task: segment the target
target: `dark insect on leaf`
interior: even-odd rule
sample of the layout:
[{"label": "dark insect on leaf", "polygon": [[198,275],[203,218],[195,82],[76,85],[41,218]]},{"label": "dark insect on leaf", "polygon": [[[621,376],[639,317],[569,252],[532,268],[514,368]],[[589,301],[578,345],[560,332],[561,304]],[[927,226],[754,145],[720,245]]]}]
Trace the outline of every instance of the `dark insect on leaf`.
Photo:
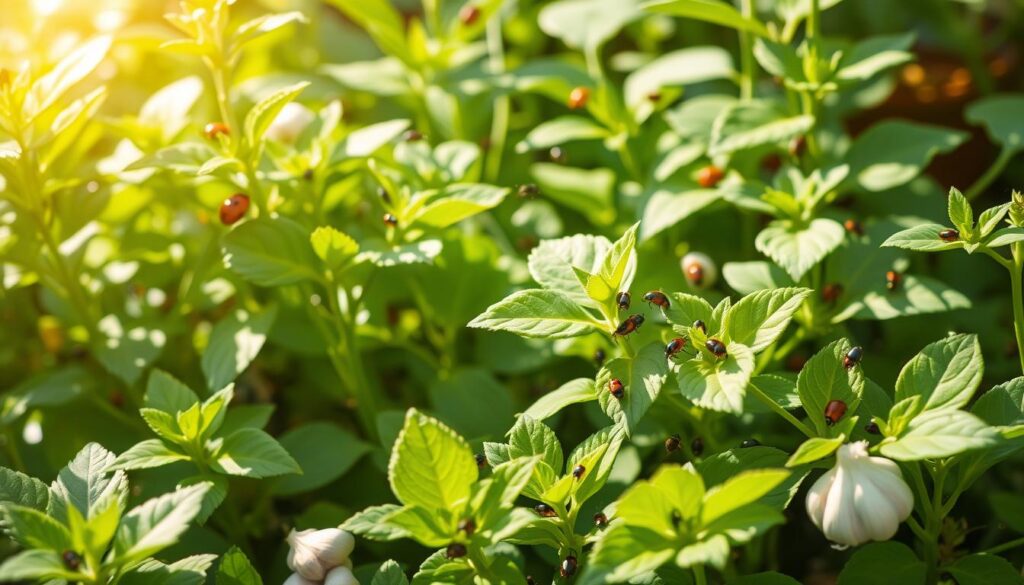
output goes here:
[{"label": "dark insect on leaf", "polygon": [[458,529],[463,532],[468,536],[472,536],[475,532],[476,528],[476,522],[471,518],[465,518],[460,521],[458,525]]},{"label": "dark insect on leaf", "polygon": [[620,379],[615,378],[609,381],[608,388],[613,397],[617,399],[621,399],[624,395],[624,387]]},{"label": "dark insect on leaf", "polygon": [[690,447],[690,451],[696,458],[702,455],[704,449],[704,445],[703,440],[699,437],[695,437],[691,442]]},{"label": "dark insect on leaf", "polygon": [[227,225],[232,225],[242,219],[245,215],[250,205],[250,198],[244,194],[237,193],[232,195],[223,201],[219,210],[219,217],[222,224]]},{"label": "dark insect on leaf", "polygon": [[644,295],[644,300],[653,305],[657,305],[663,309],[669,308],[670,304],[668,297],[663,293],[659,291],[650,291]]},{"label": "dark insect on leaf", "polygon": [[645,320],[643,316],[638,314],[636,314],[629,317],[620,324],[614,333],[614,335],[627,336],[635,331],[643,324]]},{"label": "dark insect on leaf", "polygon": [[957,229],[947,229],[939,232],[939,237],[942,241],[947,242],[954,242],[960,239],[960,235]]},{"label": "dark insect on leaf", "polygon": [[741,442],[740,447],[743,448],[748,448],[758,446],[761,444],[756,439],[750,438]]},{"label": "dark insect on leaf", "polygon": [[601,349],[597,349],[594,353],[593,358],[594,362],[599,366],[603,364],[606,358],[605,352]]},{"label": "dark insect on leaf", "polygon": [[446,558],[450,560],[460,558],[466,556],[468,551],[465,545],[461,543],[452,543],[447,546],[446,551]]},{"label": "dark insect on leaf", "polygon": [[389,204],[392,202],[390,195],[386,189],[382,186],[379,186],[377,192],[378,196],[384,203]]},{"label": "dark insect on leaf", "polygon": [[895,271],[891,270],[886,272],[886,289],[891,292],[897,289],[902,279],[902,275]]},{"label": "dark insect on leaf", "polygon": [[584,474],[586,470],[583,465],[576,465],[572,471],[572,476],[576,479],[580,479]]},{"label": "dark insect on leaf", "polygon": [[576,557],[569,555],[561,562],[559,573],[562,578],[568,578],[576,574],[578,563]]},{"label": "dark insect on leaf", "polygon": [[864,428],[867,433],[877,435],[881,434],[880,428],[876,422],[872,421],[873,422],[868,423]]},{"label": "dark insect on leaf", "polygon": [[539,189],[537,185],[532,183],[529,183],[520,185],[517,189],[517,197],[531,199],[535,197],[539,194]]},{"label": "dark insect on leaf", "polygon": [[679,450],[681,442],[681,438],[679,434],[673,434],[664,441],[665,448],[668,453],[672,453]]},{"label": "dark insect on leaf", "polygon": [[861,362],[863,355],[863,348],[859,346],[855,346],[847,352],[843,359],[843,364],[846,369],[849,369]]},{"label": "dark insect on leaf", "polygon": [[703,334],[707,335],[707,328],[705,323],[701,320],[697,320],[693,323],[692,328],[700,330]]},{"label": "dark insect on leaf", "polygon": [[408,142],[415,142],[423,139],[423,134],[418,131],[413,129],[405,132],[403,139]]},{"label": "dark insect on leaf", "polygon": [[843,285],[836,283],[829,283],[824,286],[821,291],[821,296],[823,301],[830,304],[835,302],[843,293]]},{"label": "dark insect on leaf", "polygon": [[608,520],[606,514],[599,512],[593,516],[594,523],[597,527],[601,528],[607,525]]},{"label": "dark insect on leaf", "polygon": [[631,296],[629,292],[622,291],[624,292],[619,292],[616,296],[616,302],[619,310],[625,310],[629,309],[631,301]]},{"label": "dark insect on leaf", "polygon": [[557,512],[550,506],[543,503],[535,505],[534,510],[539,516],[547,518],[553,517],[557,516]]},{"label": "dark insect on leaf", "polygon": [[389,227],[393,227],[397,226],[398,222],[396,216],[390,213],[385,213],[382,218],[384,223]]},{"label": "dark insect on leaf", "polygon": [[203,130],[203,135],[210,140],[215,140],[222,136],[230,136],[230,128],[225,124],[221,122],[211,122],[206,124]]},{"label": "dark insect on leaf", "polygon": [[846,403],[840,400],[832,400],[827,403],[824,412],[824,416],[826,425],[831,426],[835,424],[843,417],[847,410],[847,406]]},{"label": "dark insect on leaf", "polygon": [[707,350],[720,359],[727,355],[727,349],[724,343],[717,339],[712,338],[707,340],[705,344]]},{"label": "dark insect on leaf", "polygon": [[65,550],[61,555],[62,562],[66,568],[72,571],[76,571],[80,568],[82,559],[79,554],[72,550]]},{"label": "dark insect on leaf", "polygon": [[682,351],[685,346],[687,342],[684,338],[674,338],[666,345],[665,350],[665,354],[666,358],[670,358],[675,355]]},{"label": "dark insect on leaf", "polygon": [[474,455],[475,461],[477,465],[480,470],[487,468],[487,460],[485,455],[478,453]]}]

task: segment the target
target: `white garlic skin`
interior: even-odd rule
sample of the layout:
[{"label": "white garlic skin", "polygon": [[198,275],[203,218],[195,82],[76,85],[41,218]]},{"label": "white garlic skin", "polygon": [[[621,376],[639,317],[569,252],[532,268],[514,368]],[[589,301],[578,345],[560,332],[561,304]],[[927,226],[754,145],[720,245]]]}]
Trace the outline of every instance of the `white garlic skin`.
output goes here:
[{"label": "white garlic skin", "polygon": [[318,530],[311,529],[298,532],[293,529],[287,538],[290,549],[287,559],[288,566],[303,578],[315,581],[323,580],[328,571],[345,563],[354,548],[354,538],[350,533],[336,528]]},{"label": "white garlic skin", "polygon": [[806,503],[808,515],[829,540],[840,545],[855,546],[871,541],[885,541],[895,535],[900,523],[906,519],[913,510],[914,498],[896,463],[886,458],[869,456],[867,441],[860,441],[841,446],[838,451],[836,465],[817,480],[808,493]]},{"label": "white garlic skin", "polygon": [[[717,280],[718,276],[718,271],[717,266],[712,258],[706,254],[701,252],[690,252],[683,256],[680,262],[681,271],[691,287],[698,289],[704,289],[713,286]],[[701,269],[702,273],[700,280],[696,281],[691,273],[691,266],[697,266]]]},{"label": "white garlic skin", "polygon": [[293,102],[289,102],[282,109],[267,129],[266,137],[285,144],[294,144],[302,132],[315,118],[315,114],[303,105]]},{"label": "white garlic skin", "polygon": [[354,576],[351,568],[344,566],[339,566],[328,572],[324,581],[323,585],[359,585],[358,581]]},{"label": "white garlic skin", "polygon": [[313,581],[305,578],[295,572],[284,581],[283,585],[319,585],[317,581]]}]

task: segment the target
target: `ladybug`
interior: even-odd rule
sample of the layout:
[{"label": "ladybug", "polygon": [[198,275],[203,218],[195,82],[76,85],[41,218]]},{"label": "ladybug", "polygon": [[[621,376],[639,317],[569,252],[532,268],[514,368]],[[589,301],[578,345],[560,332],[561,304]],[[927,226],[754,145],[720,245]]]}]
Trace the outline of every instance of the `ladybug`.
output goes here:
[{"label": "ladybug", "polygon": [[864,236],[863,226],[860,222],[851,218],[846,220],[843,225],[845,230],[849,233],[853,234],[857,236]]},{"label": "ladybug", "polygon": [[221,136],[230,136],[230,128],[225,124],[221,122],[211,122],[206,124],[203,130],[203,133],[206,138],[210,140],[216,140]]},{"label": "ladybug", "polygon": [[447,546],[446,551],[446,558],[450,560],[463,557],[467,555],[467,550],[465,545],[460,543],[452,543]]},{"label": "ladybug", "polygon": [[530,199],[536,197],[539,193],[539,189],[537,185],[532,183],[529,183],[518,186],[517,191],[517,196],[521,198]]},{"label": "ladybug", "polygon": [[755,447],[760,445],[760,442],[753,438],[749,438],[741,442],[740,447],[745,448]]},{"label": "ladybug", "polygon": [[644,295],[644,300],[651,304],[656,305],[664,309],[668,309],[670,305],[668,297],[660,291],[650,291]]},{"label": "ladybug", "polygon": [[66,550],[61,554],[61,558],[66,568],[72,571],[77,571],[81,565],[82,558],[79,554],[72,550]]},{"label": "ladybug", "polygon": [[707,335],[707,329],[706,325],[703,321],[698,319],[693,323],[692,328],[700,330],[703,334]]},{"label": "ladybug", "polygon": [[576,465],[572,471],[572,475],[574,479],[580,479],[584,474],[586,470],[583,465]]},{"label": "ladybug", "polygon": [[480,16],[481,11],[478,7],[470,4],[466,4],[459,13],[459,19],[462,25],[466,26],[470,26],[477,22]]},{"label": "ladybug", "polygon": [[411,129],[404,134],[403,139],[408,142],[416,142],[423,139],[423,134],[417,130]]},{"label": "ladybug", "polygon": [[847,352],[843,359],[843,364],[846,369],[849,369],[861,362],[863,355],[863,349],[859,346],[855,346]]},{"label": "ladybug", "polygon": [[686,267],[686,278],[696,286],[701,286],[704,279],[704,271],[702,266],[696,262]]},{"label": "ladybug", "polygon": [[667,438],[664,444],[667,453],[672,453],[680,449],[681,438],[679,434],[674,434]]},{"label": "ladybug", "polygon": [[562,578],[569,578],[575,574],[578,566],[577,560],[575,556],[569,555],[562,562],[559,571]]},{"label": "ladybug", "polygon": [[877,435],[881,434],[878,424],[873,421],[865,425],[864,429],[867,433]]},{"label": "ladybug", "polygon": [[594,351],[593,359],[597,366],[601,366],[606,358],[606,353],[602,349],[598,349]]},{"label": "ladybug", "polygon": [[835,424],[843,417],[847,410],[847,406],[846,403],[840,400],[832,400],[827,403],[824,412],[824,416],[827,427]]},{"label": "ladybug", "polygon": [[708,165],[700,169],[697,173],[697,181],[700,186],[707,189],[714,188],[725,176],[724,171],[716,166],[712,165]]},{"label": "ladybug", "polygon": [[613,335],[626,336],[636,331],[644,322],[644,317],[639,314],[634,314],[629,317],[618,326]]},{"label": "ladybug", "polygon": [[547,518],[553,517],[557,516],[557,512],[547,504],[542,503],[538,504],[534,507],[534,510],[539,516]]},{"label": "ladybug", "polygon": [[704,448],[704,443],[700,437],[696,437],[691,441],[690,448],[691,453],[698,458],[703,452]]},{"label": "ladybug", "polygon": [[616,296],[616,302],[619,310],[628,310],[630,306],[631,296],[629,292],[622,291],[624,292],[619,292]]},{"label": "ladybug", "polygon": [[596,526],[600,528],[605,526],[608,521],[607,516],[603,513],[599,512],[594,515],[593,519]]},{"label": "ladybug", "polygon": [[486,468],[487,464],[487,460],[484,454],[476,453],[474,457],[477,467],[481,470]]},{"label": "ladybug", "polygon": [[619,379],[615,378],[608,383],[609,391],[613,397],[621,400],[624,395],[624,387],[622,383]]},{"label": "ladybug", "polygon": [[398,221],[395,215],[389,213],[385,213],[382,218],[382,220],[387,226],[392,227],[397,226]]},{"label": "ladybug", "polygon": [[463,531],[468,536],[472,536],[476,530],[476,526],[475,521],[471,518],[465,518],[459,522],[458,526],[458,530]]},{"label": "ladybug", "polygon": [[646,97],[650,102],[655,103],[659,102],[662,98],[662,94],[658,91],[652,91],[647,94]]},{"label": "ladybug", "polygon": [[724,358],[727,354],[727,349],[724,343],[719,340],[711,338],[707,340],[705,344],[706,349],[718,358]]},{"label": "ladybug", "polygon": [[886,289],[890,291],[895,291],[898,287],[902,279],[901,273],[892,270],[886,271]]},{"label": "ladybug", "polygon": [[946,229],[939,232],[939,237],[942,241],[947,242],[954,242],[959,240],[960,235],[957,229]]},{"label": "ladybug", "polygon": [[377,192],[378,196],[383,202],[387,204],[391,204],[392,200],[387,190],[383,186],[379,186]]},{"label": "ladybug", "polygon": [[670,359],[673,356],[682,351],[686,344],[686,340],[682,338],[675,338],[668,343],[665,348],[665,356]]},{"label": "ladybug", "polygon": [[833,303],[843,294],[843,285],[836,283],[829,283],[822,288],[821,293],[822,300],[827,303]]},{"label": "ladybug", "polygon": [[232,195],[223,201],[219,210],[219,217],[222,224],[229,226],[234,224],[244,217],[250,205],[250,198],[242,193],[237,193]]},{"label": "ladybug", "polygon": [[576,110],[585,107],[590,95],[590,89],[586,87],[581,86],[573,89],[570,93],[567,104],[570,109]]},{"label": "ladybug", "polygon": [[561,147],[555,146],[550,149],[548,154],[551,161],[559,164],[563,164],[567,161],[567,157],[565,151]]}]

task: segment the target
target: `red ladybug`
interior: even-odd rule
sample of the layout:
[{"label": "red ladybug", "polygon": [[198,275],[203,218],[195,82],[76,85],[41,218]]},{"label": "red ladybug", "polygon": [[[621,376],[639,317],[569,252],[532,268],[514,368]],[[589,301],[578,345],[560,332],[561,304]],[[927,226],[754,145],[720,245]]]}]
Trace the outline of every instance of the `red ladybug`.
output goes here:
[{"label": "red ladybug", "polygon": [[232,225],[244,217],[250,205],[250,198],[244,194],[236,193],[224,200],[219,210],[219,217],[222,224],[227,225]]},{"label": "red ladybug", "polygon": [[538,504],[534,507],[534,510],[539,516],[548,518],[557,516],[557,512],[547,504],[542,503]]},{"label": "red ladybug", "polygon": [[665,354],[666,358],[670,358],[675,355],[682,351],[685,346],[687,342],[684,338],[674,338],[666,345],[665,350]]},{"label": "red ladybug", "polygon": [[939,232],[939,237],[942,241],[947,242],[954,242],[959,240],[960,235],[957,229],[947,229]]},{"label": "red ladybug", "polygon": [[221,122],[212,122],[205,125],[203,133],[206,138],[210,140],[216,140],[221,136],[230,136],[230,128],[225,124]]},{"label": "red ladybug", "polygon": [[891,292],[897,289],[902,279],[902,275],[896,271],[890,270],[886,272],[886,289]]},{"label": "red ladybug", "polygon": [[619,310],[628,310],[630,306],[631,300],[631,296],[629,292],[619,292],[616,296],[616,302]]},{"label": "red ladybug", "polygon": [[636,331],[644,322],[644,317],[638,314],[634,314],[622,322],[617,328],[613,335],[626,336]]},{"label": "red ladybug", "polygon": [[821,295],[822,299],[827,303],[833,303],[842,295],[843,289],[843,285],[836,283],[829,283],[822,288]]},{"label": "red ladybug", "polygon": [[624,387],[622,383],[619,379],[616,378],[611,380],[608,385],[610,394],[617,399],[621,399],[624,394]]},{"label": "red ladybug", "polygon": [[864,236],[863,225],[858,221],[851,218],[844,221],[844,229],[849,233],[859,236]]},{"label": "red ladybug", "polygon": [[644,300],[651,304],[656,305],[664,309],[669,308],[670,302],[667,296],[663,293],[659,291],[650,291],[644,295]]},{"label": "red ladybug", "polygon": [[843,417],[847,410],[847,406],[845,402],[838,400],[832,400],[827,403],[824,412],[824,416],[827,427],[835,424]]},{"label": "red ladybug", "polygon": [[577,571],[578,563],[575,556],[569,555],[562,562],[559,570],[561,578],[568,578],[574,575]]},{"label": "red ladybug", "polygon": [[685,274],[686,278],[695,286],[701,286],[704,281],[704,268],[699,262],[693,262],[686,267]]},{"label": "red ladybug", "polygon": [[725,176],[724,171],[716,166],[712,165],[708,165],[700,169],[697,174],[697,182],[701,187],[710,189],[715,187]]},{"label": "red ladybug", "polygon": [[471,4],[467,4],[459,11],[459,19],[462,25],[466,26],[470,26],[477,22],[481,13],[480,9],[476,6]]},{"label": "red ladybug", "polygon": [[855,346],[849,350],[843,359],[843,364],[846,369],[849,369],[861,362],[863,355],[863,349],[859,346]]},{"label": "red ladybug", "polygon": [[718,358],[724,358],[727,354],[727,349],[724,343],[719,340],[711,338],[707,340],[705,347]]},{"label": "red ladybug", "polygon": [[572,475],[574,479],[580,479],[585,472],[585,467],[582,465],[576,465],[572,471]]},{"label": "red ladybug", "polygon": [[567,104],[570,109],[576,110],[585,107],[590,95],[590,90],[586,87],[581,86],[573,89],[570,93]]}]

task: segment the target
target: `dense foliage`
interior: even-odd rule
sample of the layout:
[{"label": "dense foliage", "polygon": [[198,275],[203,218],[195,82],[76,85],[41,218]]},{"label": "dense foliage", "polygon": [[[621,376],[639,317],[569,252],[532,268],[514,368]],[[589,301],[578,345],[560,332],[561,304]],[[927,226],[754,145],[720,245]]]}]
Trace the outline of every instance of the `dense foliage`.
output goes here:
[{"label": "dense foliage", "polygon": [[0,458],[0,581],[91,584],[384,585],[447,583],[1021,584],[1024,474],[1024,199],[1016,156],[1024,147],[1019,2],[845,0],[301,0],[18,0],[0,23],[0,380]]}]

